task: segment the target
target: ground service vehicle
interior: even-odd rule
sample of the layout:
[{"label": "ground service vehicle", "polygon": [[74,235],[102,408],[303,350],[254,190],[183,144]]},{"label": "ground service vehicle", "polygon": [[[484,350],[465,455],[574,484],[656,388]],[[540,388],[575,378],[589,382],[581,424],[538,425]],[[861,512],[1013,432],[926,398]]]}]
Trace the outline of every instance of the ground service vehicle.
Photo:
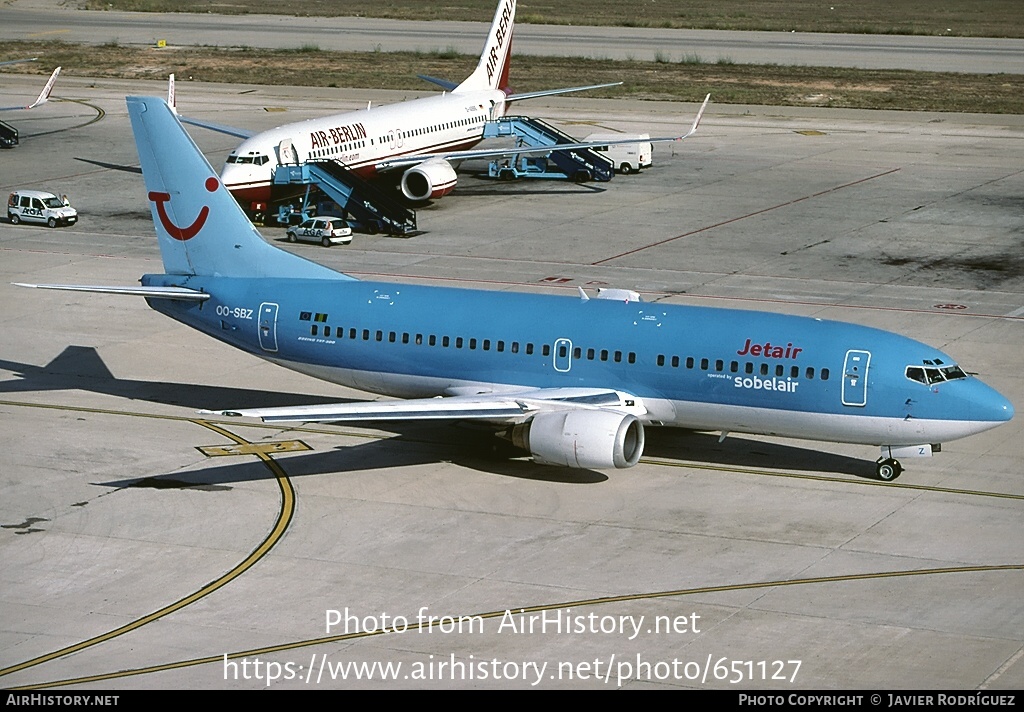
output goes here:
[{"label": "ground service vehicle", "polygon": [[289,227],[286,232],[289,242],[302,241],[320,242],[325,248],[335,244],[349,244],[352,240],[352,229],[344,219],[335,217],[318,217],[305,220],[300,224]]},{"label": "ground service vehicle", "polygon": [[78,219],[77,210],[71,206],[66,197],[58,198],[55,194],[41,191],[27,190],[22,190],[11,193],[8,200],[7,211],[9,221],[13,224],[18,224],[22,222],[33,222],[45,224],[52,228],[62,225],[70,225],[76,223]]},{"label": "ground service vehicle", "polygon": [[652,159],[653,147],[648,134],[629,135],[625,134],[599,134],[595,133],[586,137],[583,141],[588,142],[605,140],[612,141],[621,141],[627,139],[635,139],[629,143],[616,143],[605,146],[599,146],[594,149],[606,155],[614,164],[617,172],[624,174],[637,173],[640,169],[652,166]]}]

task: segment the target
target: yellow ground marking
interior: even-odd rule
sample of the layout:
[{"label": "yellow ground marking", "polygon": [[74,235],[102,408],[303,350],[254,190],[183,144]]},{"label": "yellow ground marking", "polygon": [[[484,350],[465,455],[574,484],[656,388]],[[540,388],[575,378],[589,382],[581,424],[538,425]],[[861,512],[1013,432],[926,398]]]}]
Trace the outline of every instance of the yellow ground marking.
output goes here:
[{"label": "yellow ground marking", "polygon": [[198,450],[209,457],[248,455],[257,455],[261,454],[268,455],[290,452],[310,451],[314,448],[299,440],[291,440],[287,441],[276,441],[261,443],[250,443],[221,446],[197,446]]},{"label": "yellow ground marking", "polygon": [[[103,634],[58,650],[0,670],[0,677],[24,670],[94,646],[130,632],[186,607],[218,590],[245,572],[263,558],[281,538],[289,526],[295,510],[295,493],[290,481],[280,465],[265,452],[257,448],[251,453],[264,462],[274,475],[281,492],[281,506],[273,527],[264,539],[245,559],[223,575],[191,594],[150,614]],[[123,411],[109,411],[87,408],[71,408],[56,406],[0,401],[0,404],[50,408],[60,410],[70,410],[178,420],[185,420],[217,432],[240,446],[251,445],[247,441],[217,425],[200,419],[153,415]]]}]

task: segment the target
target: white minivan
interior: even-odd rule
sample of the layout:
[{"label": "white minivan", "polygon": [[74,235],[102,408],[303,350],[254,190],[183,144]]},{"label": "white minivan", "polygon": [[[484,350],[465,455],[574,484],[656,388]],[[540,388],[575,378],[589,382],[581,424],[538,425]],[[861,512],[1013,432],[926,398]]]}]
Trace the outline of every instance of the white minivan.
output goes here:
[{"label": "white minivan", "polygon": [[45,224],[52,228],[62,225],[70,225],[77,222],[78,216],[76,209],[71,206],[66,197],[62,199],[52,193],[30,190],[21,190],[10,194],[7,207],[8,218],[11,224],[18,224],[22,222],[35,222]]},{"label": "white minivan", "polygon": [[642,169],[652,165],[653,146],[649,139],[649,134],[599,134],[595,133],[585,137],[584,142],[595,142],[604,140],[613,141],[627,141],[629,142],[596,147],[593,149],[606,155],[614,164],[616,171],[623,174],[636,173]]}]

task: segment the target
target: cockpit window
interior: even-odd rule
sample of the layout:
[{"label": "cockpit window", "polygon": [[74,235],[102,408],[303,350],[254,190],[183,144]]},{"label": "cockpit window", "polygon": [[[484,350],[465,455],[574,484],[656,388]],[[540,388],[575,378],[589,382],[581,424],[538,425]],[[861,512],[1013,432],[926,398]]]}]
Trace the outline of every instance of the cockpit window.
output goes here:
[{"label": "cockpit window", "polygon": [[943,367],[939,369],[947,381],[948,380],[953,380],[967,378],[967,374],[957,365],[954,365]]},{"label": "cockpit window", "polygon": [[927,382],[923,367],[909,366],[906,369],[906,377],[911,380],[926,384]]},{"label": "cockpit window", "polygon": [[231,164],[248,164],[263,165],[269,162],[269,156],[262,154],[251,154],[243,156],[240,156],[232,154],[226,159],[226,163]]},{"label": "cockpit window", "polygon": [[956,364],[946,366],[938,360],[924,361],[924,366],[911,365],[906,367],[905,375],[909,379],[926,385],[967,378],[967,374]]}]

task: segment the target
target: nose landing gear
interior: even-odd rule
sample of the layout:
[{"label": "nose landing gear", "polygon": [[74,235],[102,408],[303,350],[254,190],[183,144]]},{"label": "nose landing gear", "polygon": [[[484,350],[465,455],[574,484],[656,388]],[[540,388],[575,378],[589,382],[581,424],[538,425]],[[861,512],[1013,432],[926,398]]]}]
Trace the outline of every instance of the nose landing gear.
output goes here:
[{"label": "nose landing gear", "polygon": [[897,459],[890,458],[878,460],[876,464],[876,476],[883,481],[893,481],[899,477],[903,470],[902,466]]}]

